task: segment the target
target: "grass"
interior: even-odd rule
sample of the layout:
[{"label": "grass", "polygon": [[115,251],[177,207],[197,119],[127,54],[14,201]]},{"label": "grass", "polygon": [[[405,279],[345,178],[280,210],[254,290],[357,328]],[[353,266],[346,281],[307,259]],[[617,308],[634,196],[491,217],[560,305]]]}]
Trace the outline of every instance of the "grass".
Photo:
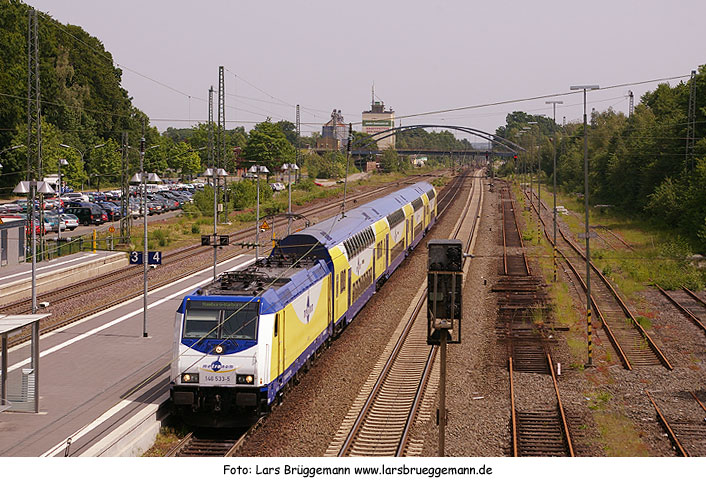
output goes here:
[{"label": "grass", "polygon": [[641,434],[634,426],[630,420],[621,414],[608,410],[604,407],[599,407],[593,415],[594,420],[598,426],[600,437],[599,441],[603,447],[606,455],[613,457],[646,457],[650,455],[648,447],[641,439]]},{"label": "grass", "polygon": [[185,436],[187,432],[184,428],[162,427],[152,447],[145,452],[142,456],[145,457],[164,457],[169,451],[173,447]]},{"label": "grass", "polygon": [[[658,284],[665,289],[677,289],[683,286],[698,290],[706,286],[706,271],[701,270],[690,262],[691,250],[687,241],[675,236],[671,231],[657,228],[640,219],[634,219],[608,209],[590,209],[590,222],[592,226],[604,226],[625,240],[635,251],[630,250],[608,233],[603,235],[611,245],[600,247],[597,241],[593,243],[592,261],[615,285],[620,292],[633,299],[649,285]],[[583,202],[559,192],[557,202],[579,215],[566,215],[561,217],[574,234],[582,233],[586,230],[582,217],[584,210]]]},{"label": "grass", "polygon": [[[586,355],[585,321],[581,307],[575,305],[567,283],[561,280],[553,282],[552,246],[542,237],[541,245],[525,245],[531,255],[535,257],[548,288],[549,295],[552,302],[551,308],[557,323],[570,328],[565,337],[570,356],[569,367],[584,374],[587,383],[597,388],[586,395],[587,405],[591,412],[599,433],[598,437],[594,442],[602,447],[606,455],[624,457],[649,456],[649,450],[646,444],[642,441],[639,429],[628,417],[620,413],[619,406],[611,393],[601,388],[615,382],[610,375],[610,371],[599,365],[595,370],[584,371],[584,362]],[[606,276],[612,277],[622,268],[619,264],[611,262],[612,254],[610,250],[600,250],[596,257],[600,262],[608,260],[601,268]],[[608,364],[612,363],[612,355],[610,350],[604,350],[605,354],[602,362]],[[642,316],[638,321],[643,326],[648,327],[652,324],[649,318]],[[568,220],[577,228],[575,232],[583,232],[581,223],[574,218],[575,222]],[[533,229],[526,230],[536,233],[536,224]],[[534,225],[526,220],[525,226]],[[586,429],[588,425],[582,425],[581,429]],[[525,196],[516,196],[519,200]]]}]

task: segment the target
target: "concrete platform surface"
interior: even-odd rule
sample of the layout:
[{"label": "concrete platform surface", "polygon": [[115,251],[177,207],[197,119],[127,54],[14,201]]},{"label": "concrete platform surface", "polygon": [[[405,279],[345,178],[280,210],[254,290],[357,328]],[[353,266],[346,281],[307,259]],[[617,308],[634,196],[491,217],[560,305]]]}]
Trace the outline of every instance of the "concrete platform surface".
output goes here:
[{"label": "concrete platform surface", "polygon": [[[112,271],[128,265],[128,256],[126,252],[104,251],[94,252],[84,252],[36,263],[36,280],[37,292],[41,293]],[[31,263],[22,263],[18,265],[3,267],[0,271],[0,304],[5,304],[31,296]]]},{"label": "concrete platform surface", "polygon": [[[41,337],[39,370],[40,414],[0,411],[0,457],[31,456],[64,456],[68,450],[69,455],[102,455],[106,439],[125,421],[138,418],[163,401],[168,390],[175,312],[183,296],[211,279],[212,267],[150,292],[148,298],[147,338],[143,337],[142,296]],[[30,345],[26,344],[10,350],[8,364],[8,390],[10,394],[20,390],[23,370],[29,367]],[[252,262],[252,257],[243,255],[219,264],[220,271]],[[114,449],[106,454],[139,455],[127,449]]]}]

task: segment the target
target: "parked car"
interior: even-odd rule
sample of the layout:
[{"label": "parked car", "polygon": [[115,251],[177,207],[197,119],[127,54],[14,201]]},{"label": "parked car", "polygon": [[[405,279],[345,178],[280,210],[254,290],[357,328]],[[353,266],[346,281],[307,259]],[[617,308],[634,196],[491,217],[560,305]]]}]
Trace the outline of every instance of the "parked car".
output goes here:
[{"label": "parked car", "polygon": [[65,208],[65,212],[69,214],[74,214],[78,218],[80,223],[88,226],[91,224],[99,225],[104,222],[102,218],[103,213],[100,207],[91,203],[73,203],[67,208]]},{"label": "parked car", "polygon": [[67,229],[71,231],[75,230],[79,225],[79,220],[77,216],[73,214],[66,213],[62,213],[64,214],[61,214],[61,218],[64,222]]},{"label": "parked car", "polygon": [[66,230],[66,225],[64,221],[54,214],[44,214],[45,231],[58,232],[60,228],[62,231]]},{"label": "parked car", "polygon": [[270,183],[270,187],[271,187],[273,191],[277,192],[285,190],[285,186],[283,183],[279,182],[273,182],[275,183]]},{"label": "parked car", "polygon": [[8,203],[0,205],[1,212],[9,214],[13,214],[22,212],[22,208],[19,204],[15,203]]},{"label": "parked car", "polygon": [[100,202],[96,203],[106,212],[108,220],[113,221],[120,219],[120,207],[112,203],[108,202]]}]

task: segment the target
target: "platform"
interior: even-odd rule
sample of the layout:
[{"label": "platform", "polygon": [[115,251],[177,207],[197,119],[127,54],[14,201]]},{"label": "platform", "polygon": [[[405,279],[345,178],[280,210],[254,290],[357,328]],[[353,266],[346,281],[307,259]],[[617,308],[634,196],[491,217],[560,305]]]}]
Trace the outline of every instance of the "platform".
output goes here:
[{"label": "platform", "polygon": [[[128,265],[128,257],[126,252],[104,251],[94,252],[84,252],[75,254],[36,263],[36,285],[38,294],[70,284],[113,271]],[[27,262],[16,265],[7,266],[0,269],[0,303],[5,304],[29,297],[31,289],[31,263]]]},{"label": "platform", "polygon": [[[209,267],[163,287],[150,291],[148,298],[148,337],[143,337],[142,296],[131,300],[41,337],[40,350],[42,381],[38,414],[0,412],[0,457],[37,456],[96,456],[137,455],[152,443],[154,434],[146,431],[143,424],[153,420],[160,404],[168,398],[169,368],[171,360],[175,312],[185,294],[191,292],[211,279],[213,270]],[[29,343],[9,350],[8,374],[10,380],[17,380],[29,365]],[[121,431],[130,431],[142,434],[141,444],[121,445],[112,441],[121,439]],[[252,263],[253,257],[242,255],[219,264],[219,271]]]}]

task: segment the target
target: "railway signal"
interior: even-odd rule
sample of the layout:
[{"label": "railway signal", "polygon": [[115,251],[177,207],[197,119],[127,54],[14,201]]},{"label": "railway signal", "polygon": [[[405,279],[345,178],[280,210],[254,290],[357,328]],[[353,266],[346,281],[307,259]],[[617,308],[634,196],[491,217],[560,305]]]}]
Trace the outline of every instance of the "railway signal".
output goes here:
[{"label": "railway signal", "polygon": [[439,427],[439,456],[445,455],[446,402],[445,398],[446,386],[446,361],[447,343],[460,343],[461,339],[462,299],[463,274],[463,250],[461,240],[429,240],[428,248],[427,312],[428,316],[427,335],[427,343],[431,345],[440,345],[440,402],[437,416]]}]

